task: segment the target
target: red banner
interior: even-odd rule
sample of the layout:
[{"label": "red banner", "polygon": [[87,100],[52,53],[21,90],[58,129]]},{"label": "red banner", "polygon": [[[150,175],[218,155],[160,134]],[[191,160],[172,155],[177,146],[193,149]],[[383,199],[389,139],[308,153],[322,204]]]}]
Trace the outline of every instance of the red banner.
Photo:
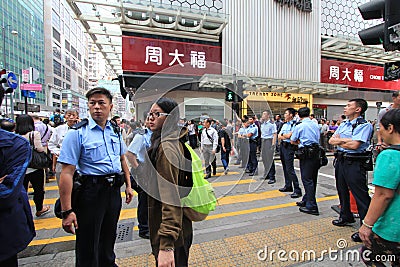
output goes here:
[{"label": "red banner", "polygon": [[221,74],[222,50],[221,46],[215,46],[183,42],[128,36],[122,36],[122,67],[123,71],[141,72],[150,73],[157,73],[161,71],[165,73],[201,76],[204,74]]},{"label": "red banner", "polygon": [[321,59],[321,82],[325,83],[342,84],[350,86],[348,87],[361,88],[375,89],[382,90],[400,90],[400,80],[390,81],[384,81],[384,68],[382,67],[371,65],[359,64],[348,62],[333,60]]}]

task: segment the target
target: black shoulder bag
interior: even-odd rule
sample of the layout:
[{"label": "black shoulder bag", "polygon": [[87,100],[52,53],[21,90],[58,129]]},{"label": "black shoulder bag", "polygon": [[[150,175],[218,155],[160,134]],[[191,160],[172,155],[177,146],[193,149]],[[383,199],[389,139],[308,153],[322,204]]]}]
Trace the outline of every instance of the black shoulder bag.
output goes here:
[{"label": "black shoulder bag", "polygon": [[33,132],[29,133],[29,140],[32,150],[32,156],[31,161],[29,165],[30,168],[39,169],[43,169],[51,167],[52,163],[52,158],[45,152],[38,152],[35,147],[34,142]]}]

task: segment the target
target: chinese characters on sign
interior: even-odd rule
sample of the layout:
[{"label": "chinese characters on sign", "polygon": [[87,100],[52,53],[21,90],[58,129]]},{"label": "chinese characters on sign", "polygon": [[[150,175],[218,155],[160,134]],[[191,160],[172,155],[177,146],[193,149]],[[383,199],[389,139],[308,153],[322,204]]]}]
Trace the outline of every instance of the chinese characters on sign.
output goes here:
[{"label": "chinese characters on sign", "polygon": [[201,76],[206,73],[211,74],[221,74],[221,65],[212,63],[222,63],[222,51],[221,46],[205,44],[191,43],[157,39],[127,36],[123,36],[123,70],[127,71],[153,73],[159,72]]},{"label": "chinese characters on sign", "polygon": [[[341,71],[340,72],[340,68],[336,66],[330,66],[330,74],[329,79],[334,79],[339,80],[339,79],[343,80],[352,81],[352,79],[356,82],[363,82],[364,79],[363,74],[363,70],[361,69],[354,69],[354,72],[352,78],[351,77],[352,72],[348,69],[350,68],[345,68],[345,70]],[[341,74],[343,74],[343,78],[341,78]]]},{"label": "chinese characters on sign", "polygon": [[309,103],[309,95],[301,94],[282,93],[272,92],[262,92],[250,91],[246,91],[246,92],[249,96],[248,95],[248,100],[258,100],[259,96],[267,98],[268,101],[277,102],[285,102],[298,103],[305,104]]},{"label": "chinese characters on sign", "polygon": [[400,81],[392,81],[388,82],[384,81],[384,68],[379,66],[373,65],[358,64],[349,62],[335,60],[321,59],[321,82],[325,83],[340,84],[347,85],[354,88],[365,88],[383,90],[397,90],[400,86]]},{"label": "chinese characters on sign", "polygon": [[[163,60],[162,55],[162,48],[160,47],[155,47],[147,46],[146,49],[146,58],[144,63],[147,64],[151,63],[155,63],[158,65],[162,65]],[[204,52],[191,51],[190,54],[190,65],[194,68],[198,68],[205,69],[206,67],[206,53]],[[172,59],[169,63],[168,65],[171,66],[175,64],[179,64],[181,67],[185,67],[181,60],[182,57],[184,57],[184,54],[179,53],[178,49],[175,49],[173,53],[168,53],[168,55],[173,58]]]},{"label": "chinese characters on sign", "polygon": [[299,10],[305,12],[312,12],[312,4],[311,0],[274,0],[277,2],[281,4],[282,5],[286,5],[290,7],[293,5]]}]

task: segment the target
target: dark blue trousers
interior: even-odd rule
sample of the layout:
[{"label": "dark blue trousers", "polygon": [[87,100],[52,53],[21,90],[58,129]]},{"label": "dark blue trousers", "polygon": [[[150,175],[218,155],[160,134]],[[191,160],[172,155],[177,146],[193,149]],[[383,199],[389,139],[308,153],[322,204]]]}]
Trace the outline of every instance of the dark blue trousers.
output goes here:
[{"label": "dark blue trousers", "polygon": [[301,177],[305,192],[302,200],[306,202],[306,208],[313,210],[319,210],[316,202],[316,196],[315,198],[316,193],[317,179],[319,167],[319,160],[318,156],[313,158],[306,158],[300,160]]},{"label": "dark blue trousers", "polygon": [[294,192],[297,193],[301,194],[301,188],[300,190],[298,179],[294,169],[294,152],[290,147],[286,147],[283,145],[281,145],[280,150],[280,156],[283,168],[285,181],[285,187],[288,188],[294,188]]},{"label": "dark blue trousers", "polygon": [[338,192],[341,208],[340,213],[340,217],[345,220],[349,221],[353,220],[353,216],[351,212],[350,205],[350,198],[349,189],[350,189],[356,201],[358,212],[360,217],[360,221],[363,220],[368,210],[371,199],[368,193],[366,171],[361,162],[357,161],[352,161],[341,159],[336,161],[335,165],[335,169],[336,185]]},{"label": "dark blue trousers", "polygon": [[250,141],[250,148],[249,155],[248,170],[249,168],[250,172],[254,172],[257,171],[258,166],[257,155],[256,156],[257,150],[257,142],[253,141]]},{"label": "dark blue trousers", "polygon": [[149,233],[148,218],[148,200],[147,202],[148,197],[147,193],[144,191],[142,191],[138,193],[138,203],[137,212],[138,222],[139,234],[144,234],[144,235]]}]

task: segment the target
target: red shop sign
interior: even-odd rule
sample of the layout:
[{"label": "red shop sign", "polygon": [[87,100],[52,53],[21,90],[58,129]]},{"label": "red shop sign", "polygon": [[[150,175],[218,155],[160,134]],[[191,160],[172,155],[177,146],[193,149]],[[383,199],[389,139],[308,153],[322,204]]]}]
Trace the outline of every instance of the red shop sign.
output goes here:
[{"label": "red shop sign", "polygon": [[400,90],[400,80],[390,81],[384,81],[383,76],[384,72],[384,68],[382,67],[371,65],[359,64],[341,61],[333,60],[321,59],[321,82],[325,83],[342,84],[350,86],[348,87],[361,88],[375,89],[384,90]]},{"label": "red shop sign", "polygon": [[157,73],[161,71],[165,73],[189,75],[201,76],[204,74],[221,74],[221,65],[212,63],[222,63],[222,47],[216,46],[192,43],[147,38],[128,36],[122,36],[122,67],[123,71],[153,73]]}]

